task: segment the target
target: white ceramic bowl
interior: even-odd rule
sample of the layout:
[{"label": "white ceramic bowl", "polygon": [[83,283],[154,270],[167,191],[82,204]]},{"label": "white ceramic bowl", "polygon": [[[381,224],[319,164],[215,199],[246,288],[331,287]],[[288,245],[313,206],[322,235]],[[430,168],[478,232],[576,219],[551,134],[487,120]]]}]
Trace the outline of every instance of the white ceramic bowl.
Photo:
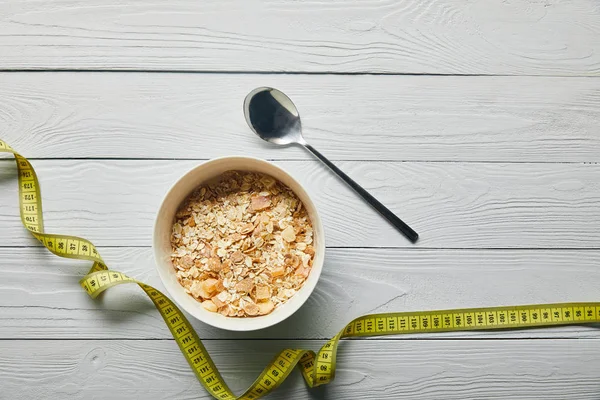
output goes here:
[{"label": "white ceramic bowl", "polygon": [[[322,270],[325,250],[323,227],[315,205],[303,187],[284,170],[264,160],[248,157],[223,157],[206,162],[194,168],[177,181],[164,198],[155,221],[153,239],[154,254],[160,278],[171,297],[180,307],[198,319],[212,326],[233,331],[247,331],[265,328],[282,321],[298,310],[314,290]],[[267,174],[282,182],[295,192],[307,210],[313,227],[315,255],[311,272],[303,286],[292,298],[269,314],[263,316],[242,318],[228,317],[205,310],[200,303],[184,291],[176,278],[176,274],[171,262],[171,251],[170,236],[175,214],[180,205],[195,188],[229,170],[242,170],[259,172]]]}]

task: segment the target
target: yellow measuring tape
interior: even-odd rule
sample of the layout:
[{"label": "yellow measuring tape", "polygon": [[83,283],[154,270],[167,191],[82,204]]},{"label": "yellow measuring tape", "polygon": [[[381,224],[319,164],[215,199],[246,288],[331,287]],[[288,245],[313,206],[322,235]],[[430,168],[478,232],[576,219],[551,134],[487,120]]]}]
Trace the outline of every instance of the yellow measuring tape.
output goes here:
[{"label": "yellow measuring tape", "polygon": [[365,315],[352,321],[316,353],[310,350],[292,349],[282,350],[262,372],[250,387],[240,396],[234,395],[226,384],[194,329],[179,308],[166,296],[156,289],[116,271],[109,270],[91,241],[78,237],[44,233],[40,187],[35,171],[29,161],[0,140],[0,152],[12,153],[17,162],[21,219],[26,228],[49,250],[58,256],[93,261],[93,267],[79,283],[93,299],[108,288],[125,283],[136,283],[148,296],[157,308],[190,366],[205,389],[217,399],[257,399],[269,393],[281,384],[297,364],[307,384],[314,387],[331,382],[335,376],[337,347],[340,339],[348,337],[475,330],[488,330],[543,327],[557,325],[570,325],[600,322],[600,303],[577,303],[543,304],[508,307],[476,308],[418,312],[406,312]]}]

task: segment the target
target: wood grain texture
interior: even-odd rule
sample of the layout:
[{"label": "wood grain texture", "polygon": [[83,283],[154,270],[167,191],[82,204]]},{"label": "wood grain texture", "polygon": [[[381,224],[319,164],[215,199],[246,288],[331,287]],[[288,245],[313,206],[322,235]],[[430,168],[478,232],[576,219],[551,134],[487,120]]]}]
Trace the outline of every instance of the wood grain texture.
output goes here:
[{"label": "wood grain texture", "polygon": [[240,154],[272,159],[312,159],[308,153],[296,147],[282,149],[266,144],[252,134],[244,119],[241,106],[244,96],[255,87],[268,85],[282,89],[293,99],[300,111],[307,141],[333,160],[388,160],[540,162],[600,162],[600,79],[580,78],[482,77],[266,75],[208,74],[69,73],[0,73],[0,137],[28,157],[55,158],[73,157],[148,158],[204,158]]},{"label": "wood grain texture", "polygon": [[571,2],[552,0],[542,2],[525,0],[472,2],[467,0],[339,1],[206,1],[182,0],[161,4],[148,0],[124,3],[116,0],[58,0],[39,2],[8,0],[0,5],[0,67],[4,69],[99,69],[218,71],[269,71],[474,74],[559,75],[597,75],[600,71],[600,9],[594,0]]},{"label": "wood grain texture", "polygon": [[[527,0],[374,0],[328,1],[240,0],[175,1],[68,0],[32,1],[8,0],[0,3],[0,72],[0,115],[0,137],[34,160],[42,185],[48,231],[84,236],[99,245],[108,265],[162,289],[150,248],[153,219],[164,194],[173,181],[205,159],[237,153],[275,160],[308,188],[321,212],[327,235],[326,265],[317,288],[305,305],[282,324],[255,333],[226,332],[192,321],[227,380],[238,393],[248,386],[277,350],[287,347],[316,349],[354,317],[368,313],[572,301],[597,301],[600,281],[600,135],[600,7],[597,1]],[[114,288],[94,302],[77,285],[90,263],[57,258],[39,246],[22,227],[18,215],[14,161],[0,159],[0,399],[208,399],[176,347],[156,310],[136,286]],[[599,399],[599,326],[572,326],[552,329],[412,335],[346,341],[341,345],[336,382],[310,392],[296,372],[271,399],[513,399]],[[299,148],[273,149],[252,136],[242,116],[241,101],[252,88],[268,85],[286,91],[300,108],[306,139],[421,233],[421,242],[413,247],[326,169]]]},{"label": "wood grain texture", "polygon": [[[395,162],[338,162],[339,166],[415,229],[422,236],[416,247],[441,248],[598,248],[600,216],[600,165],[596,164],[401,163]],[[88,160],[39,160],[34,162],[42,187],[47,231],[82,236],[101,246],[151,246],[152,222],[167,189],[188,170],[198,165],[198,161]],[[287,170],[303,184],[311,194],[322,216],[328,246],[363,247],[414,247],[334,175],[317,161],[282,161],[275,163]],[[23,228],[19,217],[16,174],[13,160],[0,161],[0,217],[0,244],[4,246],[37,245],[36,241]]]},{"label": "wood grain texture", "polygon": [[[237,339],[257,338],[320,339],[332,337],[356,316],[372,313],[578,301],[598,301],[600,251],[506,251],[378,249],[328,249],[323,273],[314,293],[300,310],[282,324],[257,332],[228,332],[212,328],[191,318],[193,324],[202,338]],[[170,335],[158,313],[140,290],[134,286],[114,288],[105,293],[101,300],[92,301],[76,283],[89,270],[89,263],[61,259],[40,248],[0,248],[0,339],[79,339],[90,338],[169,339]],[[101,252],[111,268],[119,270],[163,290],[149,248],[102,248]],[[600,337],[600,329],[588,326],[574,326],[550,329],[485,332],[461,332],[419,336],[399,336],[395,338],[419,337],[434,338],[557,338]]]},{"label": "wood grain texture", "polygon": [[[437,398],[462,400],[473,399],[597,399],[600,393],[597,371],[600,366],[600,348],[596,340],[450,341],[377,341],[354,340],[342,344],[339,354],[336,380],[329,385],[311,390],[306,387],[298,371],[294,371],[288,380],[268,399],[392,399],[407,398],[415,400]],[[110,399],[210,399],[192,373],[173,341],[0,341],[0,380],[3,384],[3,398],[16,400],[35,399],[106,399],[110,393]],[[314,341],[219,341],[206,342],[208,349],[232,390],[239,394],[249,385],[278,350],[289,346],[316,349],[322,343]]]}]

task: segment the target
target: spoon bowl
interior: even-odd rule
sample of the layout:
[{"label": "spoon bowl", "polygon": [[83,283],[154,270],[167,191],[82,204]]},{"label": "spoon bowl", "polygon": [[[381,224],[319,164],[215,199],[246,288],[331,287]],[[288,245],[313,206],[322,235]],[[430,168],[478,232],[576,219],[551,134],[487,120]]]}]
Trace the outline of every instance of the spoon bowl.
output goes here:
[{"label": "spoon bowl", "polygon": [[279,145],[302,144],[306,143],[302,135],[300,117],[297,109],[293,102],[282,92],[276,89],[266,87],[262,87],[254,90],[247,95],[244,102],[244,113],[246,120],[252,131],[262,139],[268,142]]}]

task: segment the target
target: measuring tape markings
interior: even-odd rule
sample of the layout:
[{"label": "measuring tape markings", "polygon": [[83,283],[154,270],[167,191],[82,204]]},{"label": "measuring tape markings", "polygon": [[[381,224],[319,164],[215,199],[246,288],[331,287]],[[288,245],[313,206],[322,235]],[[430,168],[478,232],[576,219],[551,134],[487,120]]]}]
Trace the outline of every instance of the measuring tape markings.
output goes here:
[{"label": "measuring tape markings", "polygon": [[600,322],[600,302],[543,304],[518,306],[375,314],[358,317],[348,324],[316,353],[310,350],[284,349],[273,359],[244,393],[238,397],[234,395],[225,382],[194,329],[180,309],[165,295],[158,290],[117,271],[109,270],[95,246],[89,241],[80,237],[44,233],[40,186],[35,171],[29,161],[20,155],[0,139],[0,152],[12,153],[17,163],[21,220],[26,228],[51,252],[62,257],[93,261],[93,266],[79,283],[92,299],[111,287],[128,283],[136,284],[146,293],[161,315],[184,356],[200,382],[209,393],[217,399],[255,400],[268,394],[282,383],[296,366],[300,368],[302,375],[310,388],[331,382],[335,378],[337,348],[341,338],[473,330],[494,330],[594,323]]}]

